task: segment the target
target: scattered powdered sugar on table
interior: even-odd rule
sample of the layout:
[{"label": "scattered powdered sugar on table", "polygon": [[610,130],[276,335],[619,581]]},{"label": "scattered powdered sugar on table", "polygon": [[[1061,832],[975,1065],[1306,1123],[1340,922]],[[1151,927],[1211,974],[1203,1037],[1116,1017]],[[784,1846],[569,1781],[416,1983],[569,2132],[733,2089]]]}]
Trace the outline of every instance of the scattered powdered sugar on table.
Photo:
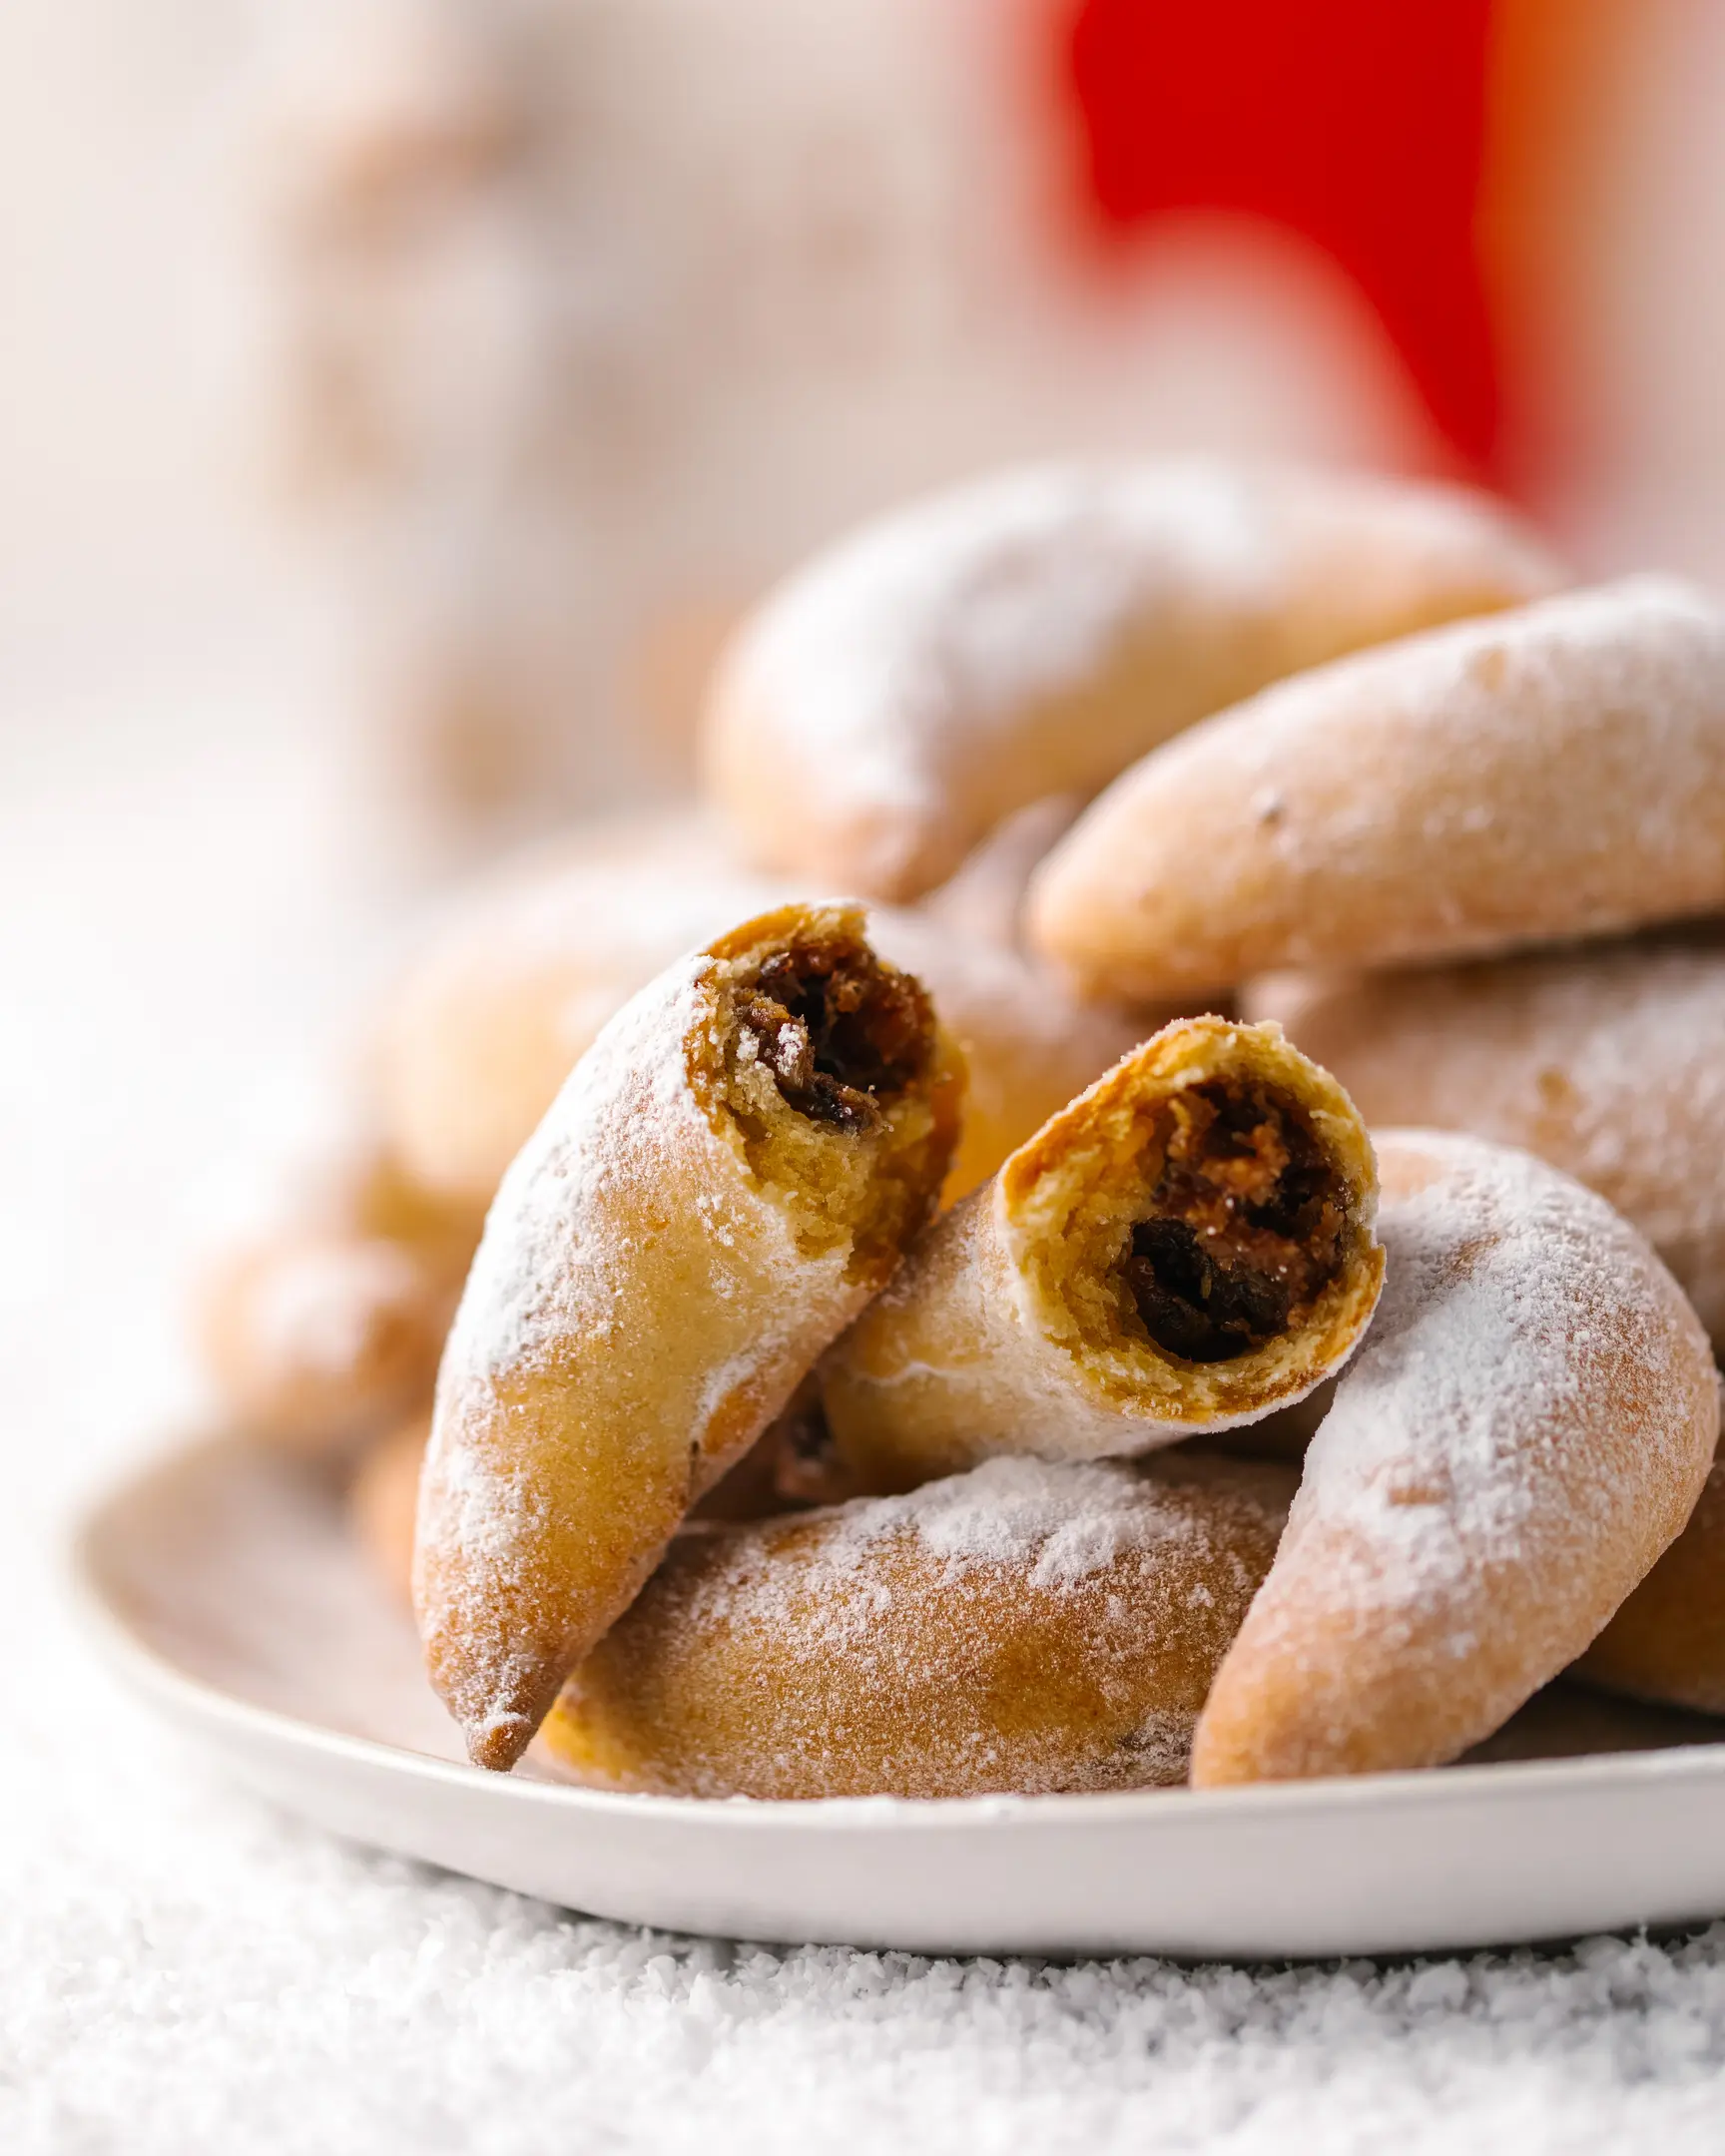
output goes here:
[{"label": "scattered powdered sugar on table", "polygon": [[[669,2156],[807,2156],[814,2150],[964,2156],[1201,2150],[1227,2156],[1334,2156],[1715,2154],[1725,2059],[1725,1923],[1672,1943],[1597,1937],[1572,1948],[1258,1970],[1136,1959],[1066,1963],[699,1943],[590,1920],[342,1844],[261,1807],[169,1741],[93,1667],[56,1590],[53,1553],[74,1497],[189,1406],[190,1377],[175,1346],[176,1284],[199,1250],[199,1217],[283,1113],[282,1091],[260,1103],[259,1072],[309,1071],[308,1040],[337,1038],[336,996],[360,986],[359,958],[389,928],[359,870],[307,878],[321,828],[306,771],[234,723],[228,700],[214,700],[197,781],[126,713],[107,754],[66,753],[66,785],[0,794],[0,1016],[34,1051],[0,1061],[0,1160],[13,1228],[0,1251],[7,1504],[0,1508],[0,1623],[27,1648],[0,1661],[5,1767],[0,1790],[0,2143],[10,2156],[566,2156],[598,2150]],[[124,1060],[125,1113],[114,1113],[111,1074]]]},{"label": "scattered powdered sugar on table", "polygon": [[[668,2156],[801,2156],[813,2149],[961,2156],[1172,2149],[1252,2156],[1514,2149],[1518,2156],[1600,2156],[1642,2146],[1712,2156],[1725,2051],[1725,1924],[1673,1945],[1599,1938],[1565,1951],[1279,1969],[1187,1968],[1149,1958],[1059,1963],[698,1942],[582,1919],[393,1860],[363,1856],[201,1783],[147,1738],[100,1804],[88,1795],[37,1849],[48,1876],[10,1909],[0,2005],[9,2041],[0,2130],[14,2156],[125,2149],[127,2156],[184,2156],[189,2148],[321,2156],[334,2147],[377,2156],[558,2156],[592,2148]],[[80,1843],[77,1829],[104,1815],[133,1831]]]}]

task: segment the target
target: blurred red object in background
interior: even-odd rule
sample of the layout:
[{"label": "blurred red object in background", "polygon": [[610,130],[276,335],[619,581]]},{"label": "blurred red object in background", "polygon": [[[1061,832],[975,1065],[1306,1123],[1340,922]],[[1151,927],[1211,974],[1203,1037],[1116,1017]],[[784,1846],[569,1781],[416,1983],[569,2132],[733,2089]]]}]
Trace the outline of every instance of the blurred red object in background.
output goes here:
[{"label": "blurred red object in background", "polygon": [[1355,281],[1379,315],[1438,428],[1465,467],[1494,474],[1501,445],[1502,386],[1479,245],[1494,7],[1491,0],[1075,0],[1059,23],[1058,68],[1079,113],[1091,227],[1104,241],[1117,241],[1170,213],[1205,209],[1261,217],[1311,240]]},{"label": "blurred red object in background", "polygon": [[1064,185],[1087,251],[1124,262],[1146,232],[1195,211],[1257,221],[1314,246],[1363,294],[1459,470],[1510,491],[1542,496],[1562,477],[1586,395],[1571,365],[1576,294],[1592,273],[1601,165],[1621,176],[1612,120],[1672,28],[1621,0],[1051,0],[1051,88],[1070,143]]}]

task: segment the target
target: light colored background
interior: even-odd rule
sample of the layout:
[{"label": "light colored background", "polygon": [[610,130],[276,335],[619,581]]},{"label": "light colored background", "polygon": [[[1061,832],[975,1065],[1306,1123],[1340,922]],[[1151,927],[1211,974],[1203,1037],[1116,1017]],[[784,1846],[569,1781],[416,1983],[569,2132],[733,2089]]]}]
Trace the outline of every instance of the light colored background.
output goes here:
[{"label": "light colored background", "polygon": [[[147,725],[138,708],[157,683],[210,684],[235,695],[231,731],[255,732],[307,705],[338,736],[359,724],[341,668],[335,567],[273,497],[274,299],[262,210],[268,167],[259,139],[271,99],[272,10],[258,0],[9,0],[0,29],[0,735],[34,732],[100,702],[129,730]],[[1551,426],[1549,511],[1585,561],[1718,568],[1725,483],[1725,278],[1717,272],[1725,243],[1725,13],[1705,0],[1645,0],[1635,50],[1602,113],[1560,331],[1569,379]],[[1370,324],[1320,265],[1234,238],[1212,245],[1199,232],[1153,249],[1125,311],[1156,320],[1144,377],[1144,429],[1151,438],[1240,440],[1366,456],[1406,452],[1414,423]]]}]

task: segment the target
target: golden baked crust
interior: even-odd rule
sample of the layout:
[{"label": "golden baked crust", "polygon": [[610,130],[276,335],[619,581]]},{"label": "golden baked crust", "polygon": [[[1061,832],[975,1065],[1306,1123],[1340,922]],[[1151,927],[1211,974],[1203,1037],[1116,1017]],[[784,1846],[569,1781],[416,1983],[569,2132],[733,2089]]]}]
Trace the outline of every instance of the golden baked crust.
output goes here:
[{"label": "golden baked crust", "polygon": [[857,907],[789,905],[746,924],[674,966],[621,1011],[582,1061],[502,1183],[444,1355],[420,1507],[414,1595],[430,1674],[481,1765],[508,1767],[529,1740],[570,1667],[632,1600],[692,1502],[756,1441],[824,1347],[883,1282],[933,1205],[954,1140],[962,1078],[917,982],[873,956]]},{"label": "golden baked crust", "polygon": [[605,1787],[709,1798],[806,1799],[880,1794],[919,1798],[1131,1788],[1183,1780],[1191,1731],[1215,1670],[1272,1558],[1295,1479],[1289,1472],[1180,1454],[1150,1466],[1001,1459],[901,1498],[866,1500],[768,1524],[685,1532],[635,1603],[581,1664],[544,1728],[548,1748],[585,1781]]},{"label": "golden baked crust", "polygon": [[1725,1341],[1725,945],[1716,934],[1690,934],[1582,945],[1550,953],[1362,977],[1280,976],[1248,991],[1249,1014],[1277,1017],[1304,1050],[1340,1075],[1369,1124],[1450,1128],[1525,1148],[1593,1189],[1645,1234],[1691,1300],[1718,1348]]},{"label": "golden baked crust", "polygon": [[1281,683],[1143,760],[1096,802],[1034,874],[1025,915],[1031,944],[1101,992],[1151,996],[1202,994],[1281,967],[1374,968],[1610,931],[1725,907],[1725,613],[1699,590],[1665,578],[1639,578],[1415,636]]},{"label": "golden baked crust", "polygon": [[[810,892],[754,875],[725,860],[700,818],[672,815],[588,827],[464,896],[407,970],[381,1013],[370,1063],[379,1117],[402,1158],[426,1187],[482,1209],[577,1061],[621,1004],[682,954],[708,942],[733,922]],[[880,910],[870,914],[869,933],[877,949],[924,980],[943,1023],[964,1050],[969,1083],[964,1121],[946,1190],[948,1200],[983,1182],[1018,1144],[1156,1023],[1107,1003],[1080,1002],[1053,972],[1001,943],[940,921]]]},{"label": "golden baked crust", "polygon": [[929,988],[938,1017],[962,1050],[967,1079],[962,1127],[941,1200],[948,1206],[986,1182],[1010,1155],[1071,1100],[1173,1014],[1167,1007],[1153,1010],[1079,998],[1053,970],[1013,949],[952,931],[909,912],[871,907],[869,933],[885,956],[915,972]]},{"label": "golden baked crust", "polygon": [[310,1458],[341,1454],[430,1398],[442,1345],[455,1304],[458,1284],[409,1245],[340,1228],[302,1226],[284,1229],[256,1245],[227,1254],[207,1285],[200,1314],[204,1357],[230,1416],[252,1436]]},{"label": "golden baked crust", "polygon": [[1217,1678],[1195,1737],[1191,1779],[1201,1786],[1430,1766],[1451,1759],[1498,1728],[1526,1698],[1578,1656],[1683,1527],[1707,1473],[1719,1431],[1719,1394],[1705,1336],[1675,1283],[1640,1236],[1593,1194],[1530,1156],[1447,1133],[1379,1133],[1385,1195],[1380,1224],[1390,1262],[1384,1305],[1315,1436],[1278,1558]]},{"label": "golden baked crust", "polygon": [[[420,1475],[430,1431],[429,1408],[413,1415],[369,1443],[358,1456],[345,1492],[348,1522],[374,1574],[403,1605],[412,1606],[411,1576]],[[695,1520],[755,1521],[800,1508],[798,1499],[782,1490],[780,1423],[776,1423],[713,1484],[691,1509]]]},{"label": "golden baked crust", "polygon": [[852,1488],[899,1490],[1005,1450],[1068,1458],[1126,1453],[1253,1420],[1304,1396],[1346,1358],[1369,1321],[1381,1287],[1384,1260],[1373,1233],[1377,1179],[1370,1141],[1345,1092],[1270,1026],[1247,1027],[1208,1017],[1175,1022],[1134,1051],[1014,1153],[994,1180],[932,1226],[893,1282],[824,1362],[824,1398],[837,1464]]},{"label": "golden baked crust", "polygon": [[1725,1714],[1725,1465],[1715,1461],[1686,1525],[1570,1672],[1610,1692],[1711,1714]]},{"label": "golden baked crust", "polygon": [[440,1349],[479,1231],[478,1214],[420,1189],[388,1150],[370,1139],[348,1141],[312,1165],[297,1184],[291,1214],[267,1234],[223,1254],[209,1272],[198,1303],[200,1343],[208,1370],[231,1419],[266,1441],[311,1457],[343,1455],[403,1415],[429,1404]]},{"label": "golden baked crust", "polygon": [[680,956],[794,893],[725,862],[703,819],[682,812],[586,824],[463,891],[439,920],[386,999],[371,1043],[370,1072],[382,1128],[422,1184],[483,1207],[576,1063],[618,1008]]},{"label": "golden baked crust", "polygon": [[1030,877],[1038,863],[1071,825],[1084,805],[1081,795],[1069,793],[1042,797],[1009,813],[962,859],[952,874],[917,901],[914,911],[961,936],[1020,950],[1020,913]]},{"label": "golden baked crust", "polygon": [[771,870],[821,873],[873,897],[909,899],[942,881],[993,824],[1023,805],[1068,790],[1088,795],[1162,740],[1284,675],[1417,628],[1516,603],[1556,587],[1552,563],[1494,504],[1450,489],[1350,475],[1168,462],[1028,467],[912,504],[847,538],[792,576],[744,627],[716,676],[702,738],[708,790],[748,859]]},{"label": "golden baked crust", "polygon": [[484,1204],[435,1191],[415,1178],[392,1147],[374,1137],[327,1162],[315,1203],[316,1217],[328,1226],[346,1228],[359,1237],[381,1239],[411,1251],[434,1279],[458,1289],[476,1249],[483,1223]]}]

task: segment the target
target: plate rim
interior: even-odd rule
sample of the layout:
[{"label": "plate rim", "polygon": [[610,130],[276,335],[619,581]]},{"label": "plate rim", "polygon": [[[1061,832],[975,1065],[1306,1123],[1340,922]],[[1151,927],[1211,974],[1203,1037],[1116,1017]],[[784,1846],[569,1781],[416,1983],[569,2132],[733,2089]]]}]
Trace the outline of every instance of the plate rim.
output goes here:
[{"label": "plate rim", "polygon": [[1638,1784],[1725,1781],[1725,1738],[1691,1744],[1195,1790],[1186,1787],[1036,1795],[1000,1793],[961,1798],[909,1798],[887,1795],[793,1800],[705,1799],[597,1789],[558,1779],[517,1778],[328,1726],[248,1699],[186,1669],[136,1629],[105,1578],[101,1544],[127,1503],[201,1454],[249,1447],[252,1441],[233,1429],[207,1429],[162,1444],[109,1477],[81,1501],[61,1542],[61,1570],[82,1628],[109,1666],[136,1679],[147,1693],[201,1721],[237,1724],[281,1747],[288,1744],[374,1771],[385,1770],[470,1791],[486,1786],[498,1802],[620,1818],[679,1820],[746,1834],[787,1829],[907,1833],[1035,1831],[1083,1821],[1099,1825],[1158,1822],[1165,1831],[1210,1823],[1218,1817],[1278,1819],[1318,1811],[1465,1806],[1489,1788],[1495,1801],[1535,1801],[1561,1788],[1581,1794],[1631,1790]]}]

